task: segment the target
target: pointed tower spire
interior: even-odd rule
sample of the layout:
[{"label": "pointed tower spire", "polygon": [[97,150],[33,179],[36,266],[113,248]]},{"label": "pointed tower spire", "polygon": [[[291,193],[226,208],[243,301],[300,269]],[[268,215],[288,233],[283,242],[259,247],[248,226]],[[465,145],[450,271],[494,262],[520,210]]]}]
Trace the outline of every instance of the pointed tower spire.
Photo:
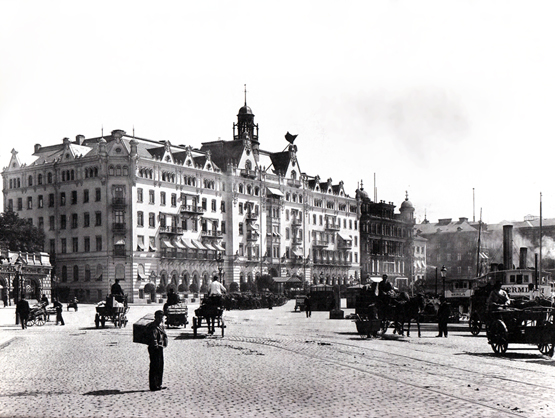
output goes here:
[{"label": "pointed tower spire", "polygon": [[244,106],[247,106],[247,93],[246,84],[244,84]]}]

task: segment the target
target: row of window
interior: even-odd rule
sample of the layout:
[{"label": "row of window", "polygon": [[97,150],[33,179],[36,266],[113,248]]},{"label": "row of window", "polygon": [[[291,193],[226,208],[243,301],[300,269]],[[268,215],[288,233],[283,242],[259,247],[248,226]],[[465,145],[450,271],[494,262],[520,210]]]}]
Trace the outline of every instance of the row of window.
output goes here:
[{"label": "row of window", "polygon": [[[82,237],[82,252],[101,251],[103,250],[103,240],[102,236],[98,235],[92,238],[88,236]],[[80,252],[79,237],[73,237],[70,242],[67,238],[61,238],[59,252],[63,254],[69,253],[70,246],[71,244],[71,252],[74,253]],[[57,250],[56,239],[49,239],[49,254],[56,254]],[[90,246],[94,241],[94,247]]]},{"label": "row of window", "polygon": [[[45,204],[45,195],[36,195],[36,202],[37,208],[43,208]],[[75,205],[78,204],[78,191],[72,191],[69,196],[71,205]],[[88,203],[90,200],[90,193],[89,189],[83,189],[82,203]],[[59,206],[65,206],[67,202],[66,192],[61,192],[59,196]],[[48,197],[48,207],[55,207],[55,194],[51,193],[47,195]],[[33,196],[27,196],[26,209],[33,209],[34,204],[34,200]],[[95,202],[101,202],[101,188],[95,188]],[[23,198],[17,198],[17,210],[19,211],[23,210]],[[14,203],[13,199],[8,199],[8,210],[13,211],[14,209]]]},{"label": "row of window", "polygon": [[[61,180],[62,182],[75,180],[75,170],[71,169],[72,170],[61,170]],[[99,172],[98,167],[86,167],[84,170],[85,178],[93,178],[98,177]],[[17,188],[21,187],[21,178],[10,178],[9,181],[9,189]],[[46,184],[52,184],[54,180],[54,175],[50,171],[46,176]],[[42,173],[38,173],[37,176],[37,185],[42,185],[44,182],[44,177]],[[34,175],[29,175],[27,179],[27,186],[34,186]],[[123,168],[124,177],[128,175],[128,170],[126,165]],[[122,170],[120,166],[116,166],[116,171],[119,167],[120,174],[116,175],[122,175]],[[110,175],[114,175],[113,172],[113,166],[110,166]]]}]

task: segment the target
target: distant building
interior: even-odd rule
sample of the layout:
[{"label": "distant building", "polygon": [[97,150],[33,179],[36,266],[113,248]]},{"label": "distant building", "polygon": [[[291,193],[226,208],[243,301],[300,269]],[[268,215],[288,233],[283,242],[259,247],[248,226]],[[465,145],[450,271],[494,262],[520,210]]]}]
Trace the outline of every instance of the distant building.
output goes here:
[{"label": "distant building", "polygon": [[43,252],[31,253],[10,251],[8,248],[0,248],[0,295],[2,300],[7,300],[10,304],[19,301],[23,293],[27,299],[35,299],[39,300],[44,293],[50,300],[52,296],[51,275],[51,266],[48,254]]},{"label": "distant building", "polygon": [[[425,267],[421,264],[416,264],[416,248],[413,234],[414,222],[414,208],[407,196],[401,205],[399,214],[394,212],[395,206],[392,202],[387,203],[383,201],[375,202],[370,199],[367,192],[361,187],[357,191],[356,196],[360,207],[361,263],[362,278],[363,282],[369,282],[373,277],[375,281],[381,280],[383,274],[387,274],[391,282],[401,290],[409,290],[415,279],[416,266],[420,275]],[[419,237],[417,241],[419,250],[426,252],[422,248],[426,241]],[[418,259],[421,263],[425,258],[419,255]]]},{"label": "distant building", "polygon": [[84,301],[96,301],[105,298],[114,279],[119,279],[131,302],[166,292],[168,285],[173,285],[183,292],[202,290],[221,269],[225,284],[254,282],[256,277],[267,274],[273,277],[298,277],[305,283],[346,284],[360,277],[358,211],[356,199],[346,194],[342,182],[322,181],[318,175],[309,175],[301,171],[293,136],[287,136],[289,144],[283,152],[264,151],[261,147],[253,112],[246,104],[239,109],[231,141],[204,142],[200,148],[135,137],[120,129],[93,139],[78,135],[74,141],[65,138],[62,143],[47,146],[35,145],[33,163],[23,165],[14,149],[8,166],[3,171],[4,210],[12,210],[44,230],[46,235],[45,250],[55,258],[55,275],[62,289]]}]

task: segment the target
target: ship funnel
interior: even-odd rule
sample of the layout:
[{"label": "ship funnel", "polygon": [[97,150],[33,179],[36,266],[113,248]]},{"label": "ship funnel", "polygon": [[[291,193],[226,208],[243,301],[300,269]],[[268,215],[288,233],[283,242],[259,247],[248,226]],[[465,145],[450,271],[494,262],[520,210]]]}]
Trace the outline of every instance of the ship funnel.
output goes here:
[{"label": "ship funnel", "polygon": [[505,271],[513,268],[513,254],[512,250],[513,246],[513,225],[503,225],[503,263]]},{"label": "ship funnel", "polygon": [[527,267],[527,248],[525,247],[521,247],[520,250],[520,256],[519,265],[520,269],[526,269]]}]

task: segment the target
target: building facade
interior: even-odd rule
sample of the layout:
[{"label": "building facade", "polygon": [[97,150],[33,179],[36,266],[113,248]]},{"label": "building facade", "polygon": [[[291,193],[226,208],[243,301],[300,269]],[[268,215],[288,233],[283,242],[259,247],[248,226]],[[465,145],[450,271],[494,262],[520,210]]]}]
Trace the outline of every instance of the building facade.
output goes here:
[{"label": "building facade", "polygon": [[293,137],[284,152],[271,152],[261,149],[253,112],[245,103],[237,115],[232,140],[207,142],[198,148],[130,136],[124,130],[113,130],[110,135],[87,139],[79,134],[74,141],[65,138],[62,143],[49,146],[35,145],[33,162],[28,165],[21,164],[17,151],[13,150],[9,166],[3,170],[4,211],[12,210],[44,230],[46,235],[45,250],[51,255],[59,285],[81,300],[102,300],[109,292],[111,283],[117,278],[132,302],[162,292],[172,283],[182,292],[199,290],[221,271],[225,284],[251,282],[259,276],[267,274],[273,277],[297,276],[305,283],[345,284],[360,277],[358,214],[357,201],[346,194],[342,182],[323,181],[300,171]]},{"label": "building facade", "polygon": [[[387,274],[393,284],[401,290],[408,291],[414,283],[416,267],[420,273],[422,265],[417,263],[415,240],[413,234],[414,222],[414,208],[407,196],[400,208],[400,213],[395,213],[395,205],[391,202],[379,201],[372,201],[362,186],[357,191],[356,197],[360,206],[361,266],[362,277],[364,284],[370,280],[381,280],[383,274]],[[418,248],[425,253],[425,239],[418,238]],[[418,256],[419,261],[423,258]]]}]

